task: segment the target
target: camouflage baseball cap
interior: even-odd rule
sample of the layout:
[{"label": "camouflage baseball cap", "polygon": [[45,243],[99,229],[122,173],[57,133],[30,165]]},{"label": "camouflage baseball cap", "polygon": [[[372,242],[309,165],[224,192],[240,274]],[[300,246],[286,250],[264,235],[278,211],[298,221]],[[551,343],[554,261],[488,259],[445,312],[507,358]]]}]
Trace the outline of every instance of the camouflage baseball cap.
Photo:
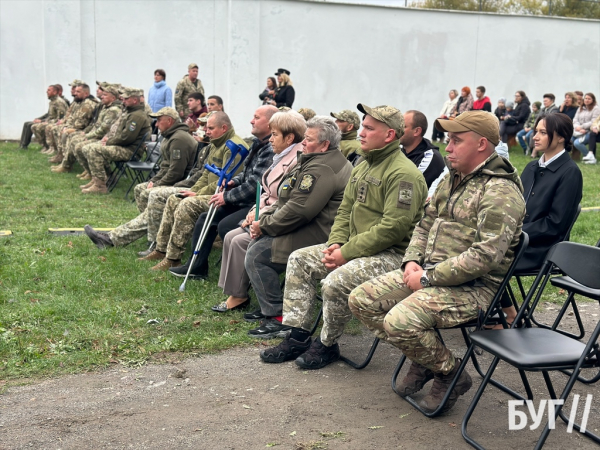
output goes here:
[{"label": "camouflage baseball cap", "polygon": [[188,66],[188,70],[190,70],[194,68],[199,68],[197,64],[195,63],[190,63]]},{"label": "camouflage baseball cap", "polygon": [[395,131],[397,137],[401,138],[404,133],[405,125],[404,118],[400,110],[394,107],[387,105],[383,105],[372,108],[362,104],[358,104],[357,109],[363,113],[370,116],[379,121],[384,123]]},{"label": "camouflage baseball cap", "polygon": [[102,83],[104,84],[100,85],[101,88],[104,92],[109,93],[113,95],[118,98],[120,94],[118,87],[114,85],[112,85],[108,83]]},{"label": "camouflage baseball cap", "polygon": [[69,86],[77,86],[85,84],[82,80],[76,79],[69,83]]},{"label": "camouflage baseball cap", "polygon": [[140,97],[139,96],[143,95],[143,91],[139,89],[130,87],[122,87],[120,90],[121,95],[123,98],[127,98],[136,96]]},{"label": "camouflage baseball cap", "polygon": [[499,120],[494,114],[484,111],[468,111],[461,114],[453,120],[445,119],[436,119],[435,124],[436,130],[457,133],[472,131],[485,138],[495,146],[497,146],[500,140],[499,131]]},{"label": "camouflage baseball cap", "polygon": [[346,109],[336,113],[331,112],[330,115],[336,119],[345,122],[349,123],[353,125],[355,130],[358,130],[360,127],[360,120],[358,115],[354,112]]},{"label": "camouflage baseball cap", "polygon": [[176,121],[179,120],[179,115],[176,110],[170,107],[162,107],[158,112],[149,114],[150,117],[157,118],[162,116],[166,116],[175,119]]},{"label": "camouflage baseball cap", "polygon": [[316,112],[310,108],[300,108],[297,112],[303,116],[306,121],[307,121],[316,116]]}]

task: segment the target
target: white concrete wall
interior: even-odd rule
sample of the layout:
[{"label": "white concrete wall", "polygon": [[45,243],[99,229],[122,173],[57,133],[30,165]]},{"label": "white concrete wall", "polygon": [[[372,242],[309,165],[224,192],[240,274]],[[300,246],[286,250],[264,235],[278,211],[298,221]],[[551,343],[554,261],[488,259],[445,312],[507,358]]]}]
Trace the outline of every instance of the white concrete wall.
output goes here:
[{"label": "white concrete wall", "polygon": [[517,89],[523,89],[532,101],[539,100],[544,92],[554,92],[560,99],[567,90],[593,91],[600,99],[600,22],[593,21],[453,12],[304,0],[180,0],[176,1],[118,0],[1,0],[0,5],[0,139],[18,139],[23,122],[43,113],[46,108],[45,87],[57,81],[65,86],[76,77],[93,84],[99,79],[149,89],[155,68],[166,69],[168,83],[173,90],[191,61],[199,64],[201,78],[208,94],[221,95],[239,133],[247,136],[250,129],[249,121],[267,78],[279,67],[290,69],[297,94],[294,108],[310,107],[322,114],[356,106],[360,101],[370,105],[391,104],[403,110],[420,109],[433,121],[450,89],[484,84],[493,101],[500,97],[512,97]]}]

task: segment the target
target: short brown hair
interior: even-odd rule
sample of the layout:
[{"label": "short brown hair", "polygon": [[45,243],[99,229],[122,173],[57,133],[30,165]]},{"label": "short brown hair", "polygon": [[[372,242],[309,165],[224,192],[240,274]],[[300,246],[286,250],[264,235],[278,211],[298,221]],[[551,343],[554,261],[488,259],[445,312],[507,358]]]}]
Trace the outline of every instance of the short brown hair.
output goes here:
[{"label": "short brown hair", "polygon": [[476,89],[481,91],[484,95],[486,91],[486,88],[485,87],[481,85],[482,86],[478,86]]},{"label": "short brown hair", "polygon": [[162,69],[157,69],[154,71],[154,75],[158,74],[164,79],[162,80],[166,80],[166,72]]},{"label": "short brown hair", "polygon": [[426,116],[422,112],[415,110],[409,110],[404,113],[405,118],[408,113],[413,114],[412,123],[412,128],[420,127],[422,131],[421,132],[421,137],[424,136],[428,128],[428,122]]}]

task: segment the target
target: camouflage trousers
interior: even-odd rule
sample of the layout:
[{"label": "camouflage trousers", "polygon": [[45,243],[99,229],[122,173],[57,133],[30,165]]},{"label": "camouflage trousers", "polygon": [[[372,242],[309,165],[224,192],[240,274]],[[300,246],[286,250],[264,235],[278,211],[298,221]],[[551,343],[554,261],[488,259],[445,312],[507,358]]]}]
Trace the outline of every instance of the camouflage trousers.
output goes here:
[{"label": "camouflage trousers", "polygon": [[47,148],[46,135],[46,127],[51,124],[46,122],[42,122],[40,123],[36,123],[32,124],[31,128],[37,140],[42,146]]},{"label": "camouflage trousers", "polygon": [[167,258],[173,260],[180,260],[185,251],[185,247],[188,241],[192,236],[196,222],[202,213],[208,211],[211,195],[198,195],[181,199],[173,195],[168,198],[163,214],[162,221],[156,239],[156,250],[165,253]]},{"label": "camouflage trousers", "polygon": [[312,319],[310,312],[315,301],[317,282],[321,280],[321,290],[323,301],[323,326],[321,332],[321,342],[327,346],[331,346],[343,333],[344,327],[352,317],[351,312],[348,307],[348,296],[354,288],[371,279],[396,269],[401,265],[403,255],[387,250],[372,256],[355,259],[330,272],[321,261],[323,257],[322,251],[327,247],[326,243],[297,250],[290,255],[287,266],[284,297],[283,324],[310,330]]},{"label": "camouflage trousers", "polygon": [[57,147],[55,141],[55,137],[58,133],[57,129],[62,129],[63,125],[59,125],[55,123],[53,124],[48,124],[44,131],[47,147],[56,151]]},{"label": "camouflage trousers", "polygon": [[85,162],[84,168],[94,177],[104,181],[108,178],[105,167],[114,161],[127,161],[131,158],[133,151],[127,148],[119,146],[105,146],[100,143],[86,144],[82,149]]},{"label": "camouflage trousers", "polygon": [[71,168],[76,160],[76,149],[81,148],[88,143],[94,142],[96,141],[88,141],[83,133],[84,132],[76,132],[69,135],[63,148],[63,160],[60,165],[66,168]]},{"label": "camouflage trousers", "polygon": [[410,359],[428,368],[434,372],[447,374],[454,368],[455,359],[451,352],[440,340],[434,328],[449,328],[477,318],[479,309],[488,307],[494,295],[494,291],[484,286],[478,287],[464,285],[446,287],[436,286],[413,291],[403,283],[403,271],[399,269],[371,280],[354,289],[350,295],[348,303],[353,314],[381,339],[386,340],[401,350]]},{"label": "camouflage trousers", "polygon": [[[187,188],[159,187],[149,189],[145,189],[148,183],[141,183],[136,186],[136,200],[140,214],[130,221],[119,226],[109,233],[110,238],[115,246],[125,246],[145,236],[150,243],[156,241],[166,203],[169,197],[174,194],[188,189]],[[141,208],[144,203],[147,205],[143,210]]]}]

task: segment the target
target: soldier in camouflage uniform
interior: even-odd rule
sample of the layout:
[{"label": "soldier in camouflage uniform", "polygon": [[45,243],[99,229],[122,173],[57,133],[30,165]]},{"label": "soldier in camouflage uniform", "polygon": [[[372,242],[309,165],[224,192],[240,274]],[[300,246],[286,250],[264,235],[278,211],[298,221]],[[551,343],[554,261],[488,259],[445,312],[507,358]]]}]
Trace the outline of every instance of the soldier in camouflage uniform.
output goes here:
[{"label": "soldier in camouflage uniform", "polygon": [[316,113],[313,109],[309,108],[300,108],[298,111],[298,113],[302,115],[306,122],[307,120],[307,122],[311,119],[316,116]]},{"label": "soldier in camouflage uniform", "polygon": [[[219,176],[209,171],[204,171],[198,182],[189,190],[181,193],[181,197],[173,195],[168,198],[156,239],[156,249],[141,260],[160,260],[160,262],[150,270],[164,270],[181,265],[181,257],[185,250],[185,245],[192,235],[196,221],[202,213],[208,211],[211,198],[216,190]],[[236,134],[228,116],[223,112],[212,112],[207,123],[207,133],[211,140],[210,146],[214,148],[210,150],[206,164],[213,164],[217,167],[223,167],[230,157],[231,152],[225,143],[229,140],[248,148],[248,144]],[[237,164],[238,157],[231,166]],[[242,170],[241,165],[236,173]]]},{"label": "soldier in camouflage uniform", "polygon": [[127,111],[125,117],[121,119],[118,129],[114,135],[106,141],[95,144],[88,144],[83,147],[84,167],[92,176],[92,184],[88,187],[82,188],[82,193],[87,194],[94,193],[103,194],[109,192],[106,183],[107,179],[106,168],[112,161],[128,161],[143,142],[145,138],[149,136],[151,130],[149,118],[140,102],[141,90],[130,88],[123,88],[122,97]]},{"label": "soldier in camouflage uniform", "polygon": [[[79,155],[80,161],[83,161],[83,156],[82,149],[85,145],[99,141],[109,132],[111,125],[117,121],[121,113],[121,103],[118,99],[120,95],[116,87],[108,85],[104,85],[104,87],[100,87],[101,108],[95,122],[89,126],[82,132],[72,134],[68,139],[65,148],[63,160],[59,166],[55,166],[52,170],[57,173],[63,173],[70,172],[73,164]],[[91,174],[84,170],[82,174],[77,176],[81,179],[91,179]]]},{"label": "soldier in camouflage uniform", "polygon": [[357,133],[360,126],[360,120],[357,114],[350,110],[343,110],[337,113],[330,112],[330,115],[336,119],[336,123],[342,133],[342,140],[340,144],[341,150],[345,157],[349,159],[352,163],[355,157],[362,155],[360,152],[361,147],[360,142],[357,138]]},{"label": "soldier in camouflage uniform", "polygon": [[198,77],[198,65],[194,63],[188,64],[188,75],[185,75],[177,84],[174,98],[175,100],[175,109],[178,111],[180,118],[184,119],[188,117],[190,113],[187,103],[189,94],[196,92],[200,93],[204,96],[205,92],[201,81]]},{"label": "soldier in camouflage uniform", "polygon": [[[296,364],[305,369],[319,369],[337,360],[340,354],[337,339],[342,335],[345,326],[352,316],[347,304],[348,295],[357,286],[374,277],[382,275],[399,267],[415,226],[421,218],[427,195],[426,183],[421,173],[400,150],[399,139],[404,133],[404,120],[400,110],[390,106],[380,106],[373,108],[360,104],[356,107],[365,115],[361,135],[361,147],[366,156],[364,161],[353,169],[327,243],[295,251],[289,257],[286,276],[282,327],[272,325],[273,333],[265,333],[266,337],[280,336],[283,331],[292,330],[279,346],[262,351],[260,356],[266,362],[277,363],[296,358]],[[321,280],[323,303],[323,326],[319,338],[311,343],[310,331],[312,318],[310,313],[316,297],[316,283]]]},{"label": "soldier in camouflage uniform", "polygon": [[69,118],[79,107],[80,103],[75,101],[75,93],[78,86],[85,83],[83,81],[76,79],[68,85],[71,87],[71,94],[74,100],[69,106],[63,118],[48,126],[45,131],[46,142],[48,147],[46,150],[42,150],[42,154],[53,155],[56,153],[56,146],[55,137],[64,124]]},{"label": "soldier in camouflage uniform", "polygon": [[[31,126],[31,129],[38,141],[42,146],[43,148],[47,148],[46,136],[45,132],[47,125],[54,124],[59,120],[63,118],[68,108],[66,101],[58,95],[58,88],[54,85],[50,85],[47,90],[47,94],[50,101],[48,113],[46,115],[34,120],[34,122]],[[28,147],[22,142],[20,147],[25,148]]]},{"label": "soldier in camouflage uniform", "polygon": [[90,95],[90,87],[86,84],[82,84],[76,87],[75,94],[75,102],[80,104],[75,111],[74,109],[67,120],[66,120],[62,129],[56,129],[54,136],[54,144],[58,152],[55,157],[48,160],[52,163],[60,163],[64,157],[64,147],[69,136],[80,130],[84,130],[91,122],[98,102],[94,96]]},{"label": "soldier in camouflage uniform", "polygon": [[[459,362],[437,336],[435,328],[448,328],[476,319],[480,308],[487,308],[514,257],[514,252],[519,242],[525,209],[521,183],[516,170],[508,161],[499,157],[494,149],[500,140],[498,118],[484,111],[464,112],[453,121],[438,119],[435,124],[438,131],[449,131],[450,142],[447,148],[450,172],[439,184],[424,216],[417,226],[399,269],[364,283],[351,293],[349,303],[351,311],[379,337],[398,347],[412,362],[409,372],[398,388],[404,397],[422,389],[425,383],[433,378],[434,382],[429,394],[419,403],[427,411],[436,410],[458,370]],[[473,382],[465,370],[460,376],[446,406],[446,411],[454,405],[458,397],[468,391]]]}]

